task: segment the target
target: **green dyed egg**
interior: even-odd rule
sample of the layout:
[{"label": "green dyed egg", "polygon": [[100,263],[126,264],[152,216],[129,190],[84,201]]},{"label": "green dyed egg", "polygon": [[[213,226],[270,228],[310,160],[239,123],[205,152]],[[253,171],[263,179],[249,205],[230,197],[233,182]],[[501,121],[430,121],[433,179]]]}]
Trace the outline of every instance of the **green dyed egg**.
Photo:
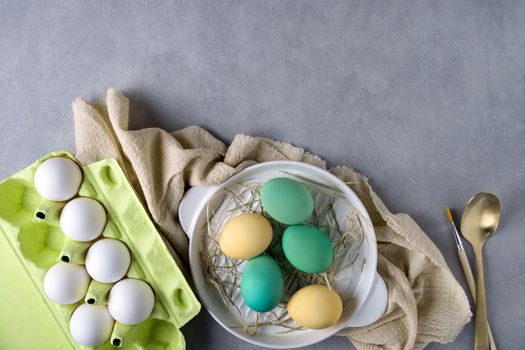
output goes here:
[{"label": "green dyed egg", "polygon": [[246,304],[253,310],[259,312],[266,312],[271,310],[278,305],[282,298],[284,287],[284,283],[280,267],[274,259],[267,255],[260,255],[250,260],[246,265],[242,274],[240,287],[242,296]]},{"label": "green dyed egg", "polygon": [[260,196],[263,209],[274,219],[283,224],[292,225],[300,223],[309,218],[313,211],[314,207],[313,199],[311,194],[307,187],[302,183],[288,178],[275,178],[268,181],[262,186]]},{"label": "green dyed egg", "polygon": [[307,225],[296,225],[287,227],[282,238],[282,247],[285,255],[289,262],[297,269],[307,273],[320,273],[325,271],[330,265],[333,259],[333,249],[330,241],[326,235],[315,226]]}]

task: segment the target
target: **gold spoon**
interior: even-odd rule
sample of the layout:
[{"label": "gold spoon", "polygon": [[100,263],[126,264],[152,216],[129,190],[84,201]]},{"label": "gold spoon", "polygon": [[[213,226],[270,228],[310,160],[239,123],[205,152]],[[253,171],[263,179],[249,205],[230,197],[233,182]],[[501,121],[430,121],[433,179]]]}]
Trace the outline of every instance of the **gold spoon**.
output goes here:
[{"label": "gold spoon", "polygon": [[461,221],[461,230],[463,234],[472,246],[475,254],[477,275],[476,298],[476,315],[475,350],[489,350],[489,341],[487,319],[486,299],[483,266],[483,248],[484,244],[496,230],[500,218],[501,206],[499,199],[493,193],[479,193],[468,202],[463,213]]}]

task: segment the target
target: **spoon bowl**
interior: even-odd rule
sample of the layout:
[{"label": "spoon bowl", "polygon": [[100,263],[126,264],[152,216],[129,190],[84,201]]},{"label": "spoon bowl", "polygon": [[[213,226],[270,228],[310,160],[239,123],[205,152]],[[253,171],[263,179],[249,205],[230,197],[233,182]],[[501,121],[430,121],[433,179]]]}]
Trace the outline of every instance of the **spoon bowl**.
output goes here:
[{"label": "spoon bowl", "polygon": [[487,240],[496,230],[499,222],[501,210],[501,205],[498,197],[491,193],[479,193],[470,200],[466,205],[461,222],[461,229],[462,233],[469,242],[475,241],[479,243]]}]

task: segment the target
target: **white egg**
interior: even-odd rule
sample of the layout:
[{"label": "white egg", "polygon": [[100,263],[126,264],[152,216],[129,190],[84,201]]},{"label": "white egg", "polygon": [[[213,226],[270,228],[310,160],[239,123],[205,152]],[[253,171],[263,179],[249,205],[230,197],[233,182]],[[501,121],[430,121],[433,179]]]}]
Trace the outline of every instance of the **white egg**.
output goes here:
[{"label": "white egg", "polygon": [[84,266],[59,262],[50,268],[46,274],[44,280],[44,291],[49,299],[58,304],[72,304],[77,302],[85,296],[90,282],[90,278]]},{"label": "white egg", "polygon": [[155,301],[154,293],[149,285],[145,282],[141,280],[128,278],[120,281],[113,286],[110,292],[108,300],[108,308],[111,315],[118,322],[128,325],[132,325],[140,323],[149,317],[153,309]]},{"label": "white egg", "polygon": [[129,269],[131,258],[129,250],[123,242],[115,239],[105,238],[94,243],[88,250],[86,258],[86,268],[90,276],[96,281],[104,283],[113,283],[123,278]]},{"label": "white egg", "polygon": [[70,332],[75,341],[81,345],[90,347],[97,346],[109,340],[113,328],[114,322],[106,306],[82,304],[72,314],[70,321]]},{"label": "white egg", "polygon": [[65,201],[75,196],[78,192],[82,182],[83,177],[81,169],[75,162],[70,159],[62,157],[54,157],[43,162],[36,171],[34,178],[34,182],[36,189],[40,195],[46,199],[53,201]]},{"label": "white egg", "polygon": [[107,219],[106,212],[103,206],[97,201],[93,199],[85,197],[81,197],[68,202],[62,210],[60,217],[60,225],[65,235],[71,239],[78,241],[85,242],[90,241],[96,238],[103,232]]}]

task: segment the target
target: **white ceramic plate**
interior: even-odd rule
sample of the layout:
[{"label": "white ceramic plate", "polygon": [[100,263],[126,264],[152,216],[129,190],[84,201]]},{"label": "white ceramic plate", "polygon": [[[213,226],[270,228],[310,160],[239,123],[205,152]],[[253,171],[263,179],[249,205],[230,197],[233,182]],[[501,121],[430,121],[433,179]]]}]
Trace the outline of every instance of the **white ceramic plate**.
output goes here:
[{"label": "white ceramic plate", "polygon": [[[217,192],[240,183],[263,183],[272,178],[281,177],[288,173],[335,188],[357,209],[364,218],[370,222],[369,216],[360,200],[350,188],[334,175],[320,168],[298,162],[288,161],[273,161],[252,166],[233,176],[219,186],[191,188],[185,195],[179,209],[179,218],[183,228],[190,238],[190,267],[198,293],[203,303],[212,316],[227,330],[238,337],[256,345],[274,348],[288,348],[306,346],[320,341],[347,327],[356,327],[371,324],[381,317],[387,305],[387,293],[385,284],[376,271],[377,261],[377,250],[374,230],[372,225],[363,225],[365,237],[354,265],[359,267],[362,273],[354,272],[355,277],[351,283],[351,300],[345,304],[342,317],[336,325],[322,330],[304,330],[281,334],[282,330],[274,327],[261,327],[255,336],[246,335],[234,311],[225,304],[218,293],[206,284],[202,270],[201,252],[206,231],[206,208],[208,200]],[[209,205],[219,205],[214,202]]]}]

